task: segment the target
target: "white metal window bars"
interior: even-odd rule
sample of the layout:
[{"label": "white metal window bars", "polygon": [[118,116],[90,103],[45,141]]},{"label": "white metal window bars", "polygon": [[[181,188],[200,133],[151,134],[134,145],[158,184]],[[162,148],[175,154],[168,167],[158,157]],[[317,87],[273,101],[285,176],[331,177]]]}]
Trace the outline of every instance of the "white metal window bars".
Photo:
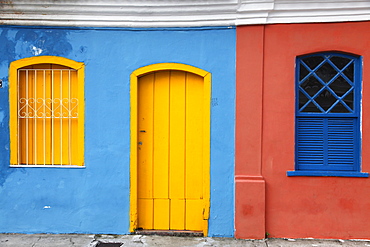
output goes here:
[{"label": "white metal window bars", "polygon": [[[78,106],[79,102],[78,98],[72,96],[72,84],[77,82],[72,80],[72,74],[77,72],[73,69],[18,69],[17,76],[17,92],[18,116],[17,125],[18,165],[42,165],[46,166],[65,165],[73,165],[72,158],[72,123],[73,119],[78,119]],[[50,132],[51,137],[48,136],[51,147],[47,147],[47,132]],[[59,152],[59,163],[54,159],[56,152]],[[60,133],[56,133],[55,128],[56,123],[60,125],[59,129]],[[66,140],[63,137],[63,131],[68,132]],[[59,139],[59,151],[54,143]],[[41,161],[39,156],[40,149],[42,154]],[[47,152],[50,152],[50,158],[47,157]],[[67,90],[67,95],[62,93]],[[40,138],[42,143],[37,143]],[[67,155],[67,160],[62,159]],[[47,87],[49,87],[49,92],[46,91]],[[22,76],[24,81],[20,81]],[[58,79],[59,83],[55,83]],[[59,89],[55,88],[59,86]]]}]

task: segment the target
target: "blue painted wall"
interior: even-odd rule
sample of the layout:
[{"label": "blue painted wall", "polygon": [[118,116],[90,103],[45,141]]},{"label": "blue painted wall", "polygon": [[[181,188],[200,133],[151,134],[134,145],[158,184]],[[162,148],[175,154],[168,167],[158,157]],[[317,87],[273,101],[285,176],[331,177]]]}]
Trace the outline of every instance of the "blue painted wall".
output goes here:
[{"label": "blue painted wall", "polygon": [[[233,237],[234,231],[234,136],[235,108],[235,29],[227,27],[180,29],[130,29],[48,28],[0,26],[0,77],[4,82],[4,86],[0,90],[0,232],[33,233],[101,233],[124,234],[129,233],[129,176],[130,126],[129,81],[130,73],[138,68],[155,63],[174,62],[192,65],[212,73],[211,146],[211,210],[209,222],[209,236]],[[8,68],[11,61],[37,55],[62,56],[85,64],[85,168],[9,168],[9,133]]]}]

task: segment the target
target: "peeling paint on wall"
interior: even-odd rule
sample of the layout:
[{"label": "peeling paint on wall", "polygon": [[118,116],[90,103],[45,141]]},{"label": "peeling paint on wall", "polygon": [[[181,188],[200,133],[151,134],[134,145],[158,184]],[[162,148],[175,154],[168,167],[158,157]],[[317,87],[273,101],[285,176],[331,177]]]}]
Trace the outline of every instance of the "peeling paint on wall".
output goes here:
[{"label": "peeling paint on wall", "polygon": [[0,58],[0,66],[3,62],[7,61],[11,61],[15,56],[15,42],[8,39],[8,29],[7,31],[6,29],[2,31],[0,35]]},{"label": "peeling paint on wall", "polygon": [[32,46],[32,50],[35,56],[40,55],[41,54],[43,50],[40,48],[38,48],[34,46]]},{"label": "peeling paint on wall", "polygon": [[14,34],[9,31],[10,29],[5,28],[1,31],[0,36],[0,64],[4,62],[10,62],[20,58],[34,56],[43,55],[66,56],[72,51],[72,46],[67,39],[68,31],[62,30],[43,30],[23,29],[18,31]]},{"label": "peeling paint on wall", "polygon": [[43,55],[66,56],[72,51],[72,47],[67,38],[68,32],[63,30],[39,30],[25,29],[17,32],[15,39],[17,41],[24,41],[21,45],[23,51],[31,55],[37,56],[38,55]]}]

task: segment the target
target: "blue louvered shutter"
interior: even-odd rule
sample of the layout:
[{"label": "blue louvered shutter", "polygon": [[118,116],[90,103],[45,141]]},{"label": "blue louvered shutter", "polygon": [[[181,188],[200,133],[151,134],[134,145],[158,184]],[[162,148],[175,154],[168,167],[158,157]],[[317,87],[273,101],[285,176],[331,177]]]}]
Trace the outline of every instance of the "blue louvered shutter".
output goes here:
[{"label": "blue louvered shutter", "polygon": [[357,150],[358,146],[356,137],[358,128],[357,123],[357,118],[328,118],[326,122],[327,122],[327,158],[328,170],[353,171],[357,165]]},{"label": "blue louvered shutter", "polygon": [[300,170],[318,170],[322,169],[324,162],[324,119],[310,118],[299,118],[297,121],[297,162]]},{"label": "blue louvered shutter", "polygon": [[358,123],[356,118],[308,118],[299,118],[297,121],[297,162],[299,170],[324,171],[356,171],[358,161],[357,130]]}]

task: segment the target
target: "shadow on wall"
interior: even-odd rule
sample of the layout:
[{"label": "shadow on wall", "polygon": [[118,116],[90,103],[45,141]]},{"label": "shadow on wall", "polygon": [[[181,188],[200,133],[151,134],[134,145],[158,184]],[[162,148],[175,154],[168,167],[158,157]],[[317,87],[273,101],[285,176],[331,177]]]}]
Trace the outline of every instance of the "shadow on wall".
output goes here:
[{"label": "shadow on wall", "polygon": [[[24,28],[14,33],[9,30],[11,29],[4,28],[0,34],[0,66],[9,66],[10,62],[23,58],[41,55],[66,56],[72,51],[72,46],[67,39],[68,31],[49,29],[42,29],[38,30],[30,28]],[[2,187],[8,176],[17,169],[9,168],[9,119],[8,81],[8,77],[0,78],[3,82],[3,88],[0,88],[0,186]]]}]

